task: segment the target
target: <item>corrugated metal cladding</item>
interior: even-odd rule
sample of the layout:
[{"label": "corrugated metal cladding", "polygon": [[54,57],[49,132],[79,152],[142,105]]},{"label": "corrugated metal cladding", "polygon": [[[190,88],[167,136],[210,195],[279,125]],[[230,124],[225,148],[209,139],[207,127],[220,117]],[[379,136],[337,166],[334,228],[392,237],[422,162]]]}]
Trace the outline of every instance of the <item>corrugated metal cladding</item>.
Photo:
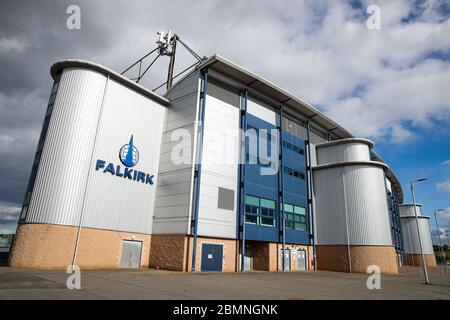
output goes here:
[{"label": "corrugated metal cladding", "polygon": [[339,162],[350,161],[370,161],[369,145],[358,142],[347,142],[349,143],[339,144],[334,145],[324,148],[317,148],[317,164],[319,165]]},{"label": "corrugated metal cladding", "polygon": [[[190,233],[190,222],[194,167],[193,167],[195,151],[193,140],[197,130],[195,126],[197,115],[197,109],[199,98],[199,90],[200,80],[198,72],[195,72],[171,89],[167,95],[171,102],[170,106],[167,111],[162,143],[156,199],[155,206],[155,214],[153,222],[153,234],[165,234],[169,233],[182,234]],[[175,155],[181,159],[178,163],[172,160],[172,153],[177,147],[183,145],[186,153],[178,153]],[[180,140],[178,133],[182,134],[183,132],[188,134],[191,139]]]},{"label": "corrugated metal cladding", "polygon": [[[237,182],[239,147],[239,95],[221,88],[211,83],[208,87],[204,125],[204,134],[202,160],[202,170],[199,205],[199,217],[198,234],[205,236],[236,238],[236,224]],[[225,188],[233,191],[233,210],[218,209],[218,202],[219,188]]]},{"label": "corrugated metal cladding", "polygon": [[[415,216],[405,217],[404,215],[401,220],[402,231],[405,249],[405,254],[421,254],[420,250],[419,239],[417,230],[417,226]],[[419,216],[419,227],[423,250],[424,254],[434,254],[429,224],[429,218],[424,216]]]},{"label": "corrugated metal cladding", "polygon": [[[81,212],[83,211],[82,226],[87,227],[134,232],[151,233],[153,208],[156,189],[161,138],[166,108],[138,93],[96,71],[80,68],[67,68],[63,71],[40,166],[26,222],[78,225]],[[138,163],[133,169],[154,175],[155,186],[123,178],[95,169],[97,158],[112,163],[116,166],[121,165],[123,173],[124,167],[119,160],[119,149],[130,141],[131,134],[140,153]]]},{"label": "corrugated metal cladding", "polygon": [[343,143],[332,142],[328,145],[322,145],[316,148],[319,164],[340,164],[338,165],[313,168],[315,205],[316,205],[317,237],[317,245],[392,245],[392,241],[383,167],[368,161],[369,148],[366,142]]},{"label": "corrugated metal cladding", "polygon": [[317,238],[317,245],[328,245],[347,244],[347,234],[350,245],[392,245],[390,226],[384,181],[384,174],[382,168],[366,165],[354,165],[350,166],[343,166],[314,171],[314,190],[316,202]]},{"label": "corrugated metal cladding", "polygon": [[[406,216],[413,216],[414,218],[415,214],[414,205],[410,204],[400,204],[399,207],[400,215],[401,217]],[[416,204],[416,211],[418,216],[422,215],[421,211],[421,207],[423,207],[419,204]]]},{"label": "corrugated metal cladding", "polygon": [[92,151],[94,144],[96,130],[106,84],[106,77],[97,72],[80,69],[65,69],[61,77],[60,83],[54,106],[52,115],[33,191],[26,222],[77,225],[82,207]]}]

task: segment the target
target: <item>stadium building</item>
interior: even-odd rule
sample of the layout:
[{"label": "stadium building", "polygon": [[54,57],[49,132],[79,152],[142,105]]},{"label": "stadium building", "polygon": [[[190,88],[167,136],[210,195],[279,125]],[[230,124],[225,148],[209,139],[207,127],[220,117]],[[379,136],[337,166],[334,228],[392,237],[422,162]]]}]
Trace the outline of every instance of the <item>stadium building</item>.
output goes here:
[{"label": "stadium building", "polygon": [[318,269],[365,273],[369,265],[378,265],[382,272],[396,273],[405,255],[399,209],[404,197],[399,181],[389,167],[373,150],[372,141],[358,138],[310,105],[263,78],[218,55],[203,60],[161,96],[107,68],[88,61],[66,60],[55,63],[50,69],[54,81],[9,263],[12,267],[65,268],[73,263],[83,268],[129,268],[150,267],[184,271],[311,270]]}]

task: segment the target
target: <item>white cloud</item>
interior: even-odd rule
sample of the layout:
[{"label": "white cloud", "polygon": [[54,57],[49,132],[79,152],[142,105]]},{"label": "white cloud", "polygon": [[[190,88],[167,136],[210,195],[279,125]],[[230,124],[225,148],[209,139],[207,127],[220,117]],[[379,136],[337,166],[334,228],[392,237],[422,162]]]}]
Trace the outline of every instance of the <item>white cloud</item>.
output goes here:
[{"label": "white cloud", "polygon": [[11,38],[1,38],[0,41],[0,52],[2,51],[6,52],[13,51],[22,52],[26,47],[25,43],[18,40],[19,39]]},{"label": "white cloud", "polygon": [[436,188],[438,191],[446,193],[450,195],[450,179],[447,179],[446,181],[439,183],[436,186]]},{"label": "white cloud", "polygon": [[440,164],[445,165],[450,165],[450,158],[449,160],[444,161]]},{"label": "white cloud", "polygon": [[15,232],[15,230],[13,229],[0,229],[0,234],[14,234]]},{"label": "white cloud", "polygon": [[[14,233],[11,231],[14,231],[16,227],[19,216],[21,211],[21,207],[18,205],[13,203],[7,202],[0,202],[0,230],[1,228],[0,233]],[[4,232],[5,230],[9,230],[11,232]]]}]

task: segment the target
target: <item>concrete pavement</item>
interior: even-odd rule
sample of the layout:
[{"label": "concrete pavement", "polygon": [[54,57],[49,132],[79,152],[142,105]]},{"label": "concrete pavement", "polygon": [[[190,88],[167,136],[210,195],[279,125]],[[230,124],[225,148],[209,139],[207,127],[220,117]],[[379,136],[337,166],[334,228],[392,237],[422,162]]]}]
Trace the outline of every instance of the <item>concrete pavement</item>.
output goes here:
[{"label": "concrete pavement", "polygon": [[149,270],[107,270],[81,271],[81,290],[69,290],[66,286],[67,274],[63,271],[46,271],[28,270],[0,267],[0,299],[170,299],[301,299],[450,299],[450,273],[442,280],[440,268],[430,268],[431,285],[424,285],[419,278],[419,269],[415,267],[406,267],[397,275],[381,275],[381,290],[368,290],[366,283],[369,274],[350,274],[324,271],[312,272],[273,273],[265,272],[231,273],[187,273]]}]

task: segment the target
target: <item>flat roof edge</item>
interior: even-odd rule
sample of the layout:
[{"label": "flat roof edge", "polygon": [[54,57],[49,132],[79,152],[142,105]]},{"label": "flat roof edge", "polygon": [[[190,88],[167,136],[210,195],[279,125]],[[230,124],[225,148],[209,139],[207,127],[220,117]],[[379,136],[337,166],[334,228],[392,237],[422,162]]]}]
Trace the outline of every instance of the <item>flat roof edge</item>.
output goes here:
[{"label": "flat roof edge", "polygon": [[316,149],[330,146],[342,144],[357,143],[362,143],[368,145],[371,150],[373,147],[373,143],[371,140],[363,138],[345,138],[343,139],[335,140],[327,142],[317,144],[316,147]]}]

